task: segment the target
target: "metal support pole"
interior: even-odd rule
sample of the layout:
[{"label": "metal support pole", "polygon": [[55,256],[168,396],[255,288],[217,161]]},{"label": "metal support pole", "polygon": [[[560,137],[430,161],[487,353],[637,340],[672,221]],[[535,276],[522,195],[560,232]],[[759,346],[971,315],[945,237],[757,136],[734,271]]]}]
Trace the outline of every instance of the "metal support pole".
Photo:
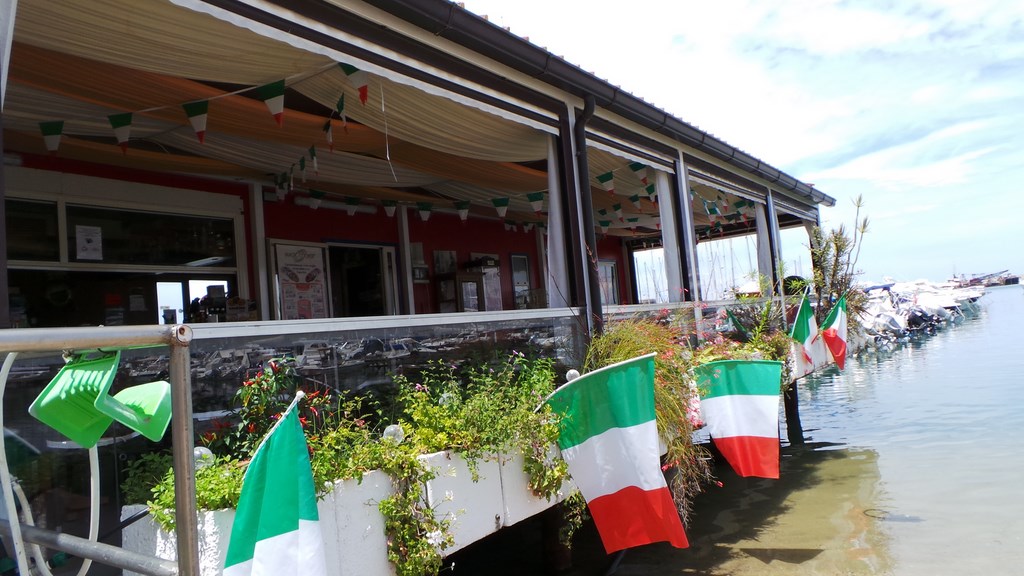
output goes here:
[{"label": "metal support pole", "polygon": [[[25,541],[56,550],[60,550],[80,558],[89,559],[102,564],[152,576],[175,576],[179,574],[177,566],[172,561],[129,551],[117,546],[92,541],[72,535],[43,529],[25,524],[19,523],[20,530]],[[0,530],[10,532],[13,526],[7,520],[0,520]]]},{"label": "metal support pole", "polygon": [[192,338],[192,329],[186,325],[179,325],[174,328],[173,340],[170,346],[169,370],[172,390],[172,440],[175,495],[178,572],[181,576],[199,576],[198,536],[198,520],[196,508],[191,385],[191,377],[189,344]]}]

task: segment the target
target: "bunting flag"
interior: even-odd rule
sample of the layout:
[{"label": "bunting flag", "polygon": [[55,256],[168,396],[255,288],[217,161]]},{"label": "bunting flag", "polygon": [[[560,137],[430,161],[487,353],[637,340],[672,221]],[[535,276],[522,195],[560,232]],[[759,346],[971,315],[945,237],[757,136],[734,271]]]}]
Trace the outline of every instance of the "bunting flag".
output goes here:
[{"label": "bunting flag", "polygon": [[263,101],[279,126],[283,125],[284,96],[285,90],[285,80],[284,79],[258,87],[256,90],[257,97]]},{"label": "bunting flag", "polygon": [[299,165],[301,181],[304,183],[306,182],[306,160],[305,156],[299,158]]},{"label": "bunting flag", "polygon": [[603,234],[607,233],[611,224],[611,221],[606,220],[602,220],[598,222],[599,226],[600,229]]},{"label": "bunting flag", "polygon": [[527,198],[536,215],[541,215],[543,208],[544,192],[535,192],[527,194]]},{"label": "bunting flag", "polygon": [[334,149],[333,128],[331,119],[328,119],[322,128],[322,130],[325,134],[325,137],[329,147],[329,151],[333,153]]},{"label": "bunting flag", "polygon": [[121,113],[108,116],[109,123],[113,129],[119,145],[125,154],[127,150],[127,146],[130,136],[133,115],[130,113]]},{"label": "bunting flag", "polygon": [[432,210],[432,204],[425,202],[417,202],[417,208],[421,219],[424,223],[429,220]]},{"label": "bunting flag", "polygon": [[599,369],[579,377],[556,390],[546,402],[560,416],[558,445],[574,482],[587,502],[593,519],[607,553],[656,542],[666,541],[678,548],[688,547],[688,542],[660,464],[659,440],[655,417],[654,394],[655,354],[650,354]]},{"label": "bunting flag", "polygon": [[524,232],[530,232],[533,228],[535,223],[531,222],[524,222],[523,225]]},{"label": "bunting flag", "polygon": [[317,506],[317,499],[306,440],[296,407],[303,395],[300,391],[295,399],[257,448],[246,470],[228,545],[223,572],[225,576],[245,576],[279,574],[301,574],[305,576],[324,576],[327,570]]},{"label": "bunting flag", "polygon": [[397,202],[393,200],[382,200],[381,202],[383,207],[386,214],[389,218],[394,216],[397,206]]},{"label": "bunting flag", "polygon": [[456,201],[454,205],[458,213],[459,217],[462,222],[467,222],[470,206],[470,201]]},{"label": "bunting flag", "polygon": [[627,224],[631,231],[635,233],[637,225],[639,218],[637,217],[633,217],[626,219]]},{"label": "bunting flag", "polygon": [[276,175],[275,182],[275,189],[277,196],[279,200],[283,200],[287,195],[288,191],[287,180],[287,173],[280,173]]},{"label": "bunting flag", "polygon": [[365,72],[351,65],[343,63],[339,63],[340,67],[346,75],[350,83],[357,89],[361,103],[365,105],[368,99],[368,89],[369,75]]},{"label": "bunting flag", "polygon": [[183,104],[182,107],[200,143],[204,143],[208,116],[208,110],[209,100],[193,102]]},{"label": "bunting flag", "polygon": [[647,193],[648,197],[652,202],[657,203],[656,187],[653,183],[645,187],[645,192]]},{"label": "bunting flag", "polygon": [[820,334],[811,305],[805,293],[789,336],[795,341],[791,344],[794,368],[792,376],[794,380],[809,374],[829,363],[829,353]]},{"label": "bunting flag", "polygon": [[342,93],[339,98],[336,104],[336,111],[340,118],[342,122],[343,131],[347,134],[348,133],[347,126],[347,116],[345,112],[345,95],[346,94]]},{"label": "bunting flag", "polygon": [[349,196],[345,198],[345,207],[346,213],[350,216],[354,216],[361,202],[358,198]]},{"label": "bunting flag", "polygon": [[46,149],[52,155],[57,152],[63,133],[64,121],[48,121],[39,123],[40,129],[43,136]]},{"label": "bunting flag", "polygon": [[639,195],[636,194],[629,197],[630,202],[631,202],[637,210],[641,209],[640,199]]},{"label": "bunting flag", "polygon": [[824,321],[822,327],[822,337],[834,360],[840,370],[844,370],[847,347],[847,312],[846,295],[844,294],[836,303]]},{"label": "bunting flag", "polygon": [[315,145],[310,147],[308,151],[312,164],[314,172],[314,175],[319,176],[319,169],[318,165],[316,149]]},{"label": "bunting flag", "polygon": [[612,206],[612,209],[615,215],[619,220],[620,222],[624,222],[624,218],[621,205],[617,203]]},{"label": "bunting flag", "polygon": [[503,198],[495,198],[491,200],[493,205],[496,209],[497,213],[500,218],[504,218],[507,212],[510,200],[507,196]]},{"label": "bunting flag", "polygon": [[314,211],[320,207],[322,201],[325,196],[325,192],[317,190],[309,190],[310,198],[310,206]]},{"label": "bunting flag", "polygon": [[779,478],[779,400],[781,385],[782,363],[777,361],[755,360],[725,360],[703,364],[693,369],[698,388],[701,392],[701,409],[706,428],[715,445],[739,476],[746,477]]},{"label": "bunting flag", "polygon": [[644,186],[649,185],[647,173],[648,167],[642,163],[638,162],[633,162],[628,166],[641,181]]},{"label": "bunting flag", "polygon": [[598,181],[605,190],[614,195],[615,190],[614,181],[614,177],[613,172],[606,172],[608,173],[601,174],[596,177]]},{"label": "bunting flag", "polygon": [[515,221],[506,219],[504,222],[504,229],[507,231],[516,231],[517,229],[517,225]]}]

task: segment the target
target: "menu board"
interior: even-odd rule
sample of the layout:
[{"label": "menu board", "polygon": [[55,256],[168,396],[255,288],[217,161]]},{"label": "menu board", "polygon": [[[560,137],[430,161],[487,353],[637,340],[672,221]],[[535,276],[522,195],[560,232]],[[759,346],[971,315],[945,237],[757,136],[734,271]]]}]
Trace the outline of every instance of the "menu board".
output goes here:
[{"label": "menu board", "polygon": [[275,244],[275,259],[280,290],[281,304],[281,319],[328,318],[326,277],[324,251],[321,247],[304,245]]}]

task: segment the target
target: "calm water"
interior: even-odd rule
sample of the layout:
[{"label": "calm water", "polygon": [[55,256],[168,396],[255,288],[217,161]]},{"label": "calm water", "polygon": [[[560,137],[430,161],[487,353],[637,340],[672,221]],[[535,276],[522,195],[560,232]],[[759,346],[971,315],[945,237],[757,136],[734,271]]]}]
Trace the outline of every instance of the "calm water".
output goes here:
[{"label": "calm water", "polygon": [[[990,289],[980,301],[983,310],[975,317],[885,356],[865,356],[849,364],[845,373],[812,378],[800,384],[801,410],[806,439],[839,444],[840,454],[848,458],[865,452],[876,454],[878,509],[869,514],[886,519],[880,524],[887,538],[892,572],[899,576],[943,574],[1024,574],[1024,344],[1021,340],[1021,327],[1024,322],[1024,291],[1019,285]],[[823,483],[814,489],[829,490]]]}]

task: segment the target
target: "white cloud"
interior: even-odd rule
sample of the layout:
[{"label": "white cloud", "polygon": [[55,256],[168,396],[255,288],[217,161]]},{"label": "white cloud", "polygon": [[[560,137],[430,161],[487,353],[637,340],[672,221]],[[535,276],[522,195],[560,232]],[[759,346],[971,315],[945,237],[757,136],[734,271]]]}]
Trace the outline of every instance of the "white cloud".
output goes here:
[{"label": "white cloud", "polygon": [[[836,197],[839,207],[822,211],[826,221],[850,222],[849,198],[862,193],[869,200],[865,211],[878,213],[880,235],[912,234],[924,245],[936,229],[960,235],[961,204],[982,198],[987,205],[1012,204],[1024,174],[1024,37],[1024,3],[1004,0],[910,0],[906,2],[824,0],[681,2],[674,0],[634,0],[628,4],[584,2],[468,0],[468,8],[490,13],[492,21],[502,24],[658,106]],[[1024,241],[1017,226],[990,229],[995,240],[1017,233],[1016,245]],[[865,251],[881,265],[899,265],[881,248]],[[964,235],[956,245],[966,251],[989,240]],[[901,223],[883,216],[929,209]],[[880,245],[910,242],[896,237],[879,240]],[[1024,255],[1015,258],[1024,273]],[[951,253],[933,261],[955,258]]]}]

